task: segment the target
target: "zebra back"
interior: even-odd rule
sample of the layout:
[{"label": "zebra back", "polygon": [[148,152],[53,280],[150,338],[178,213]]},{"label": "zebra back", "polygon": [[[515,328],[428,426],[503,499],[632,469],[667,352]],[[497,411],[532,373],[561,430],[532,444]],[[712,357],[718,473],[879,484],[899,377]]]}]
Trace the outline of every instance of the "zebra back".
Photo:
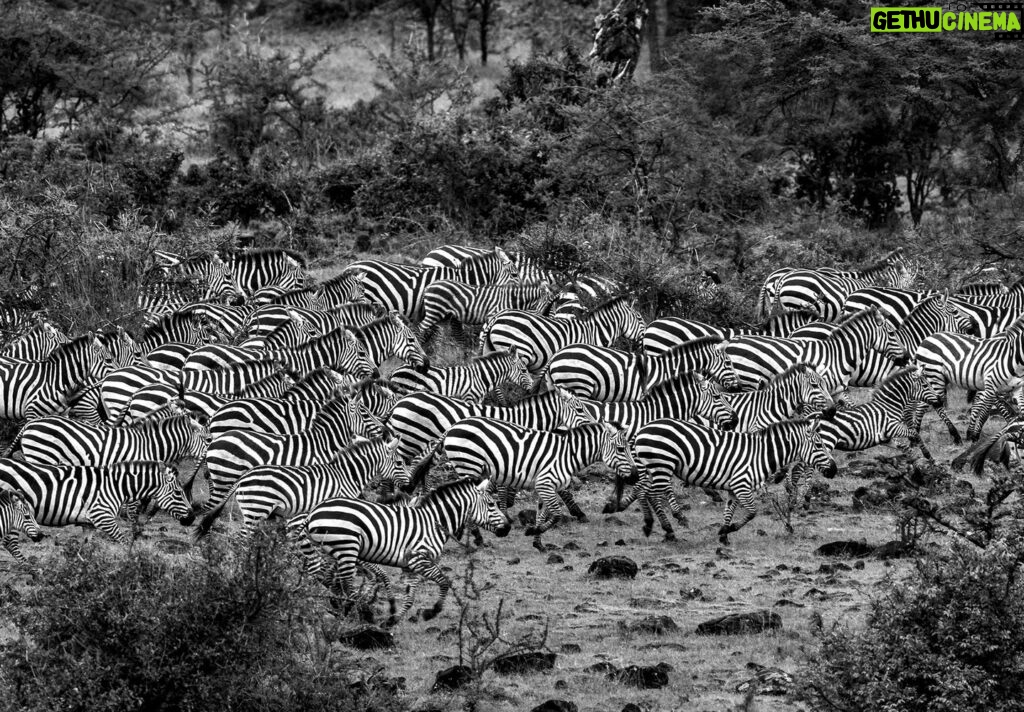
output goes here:
[{"label": "zebra back", "polygon": [[56,347],[69,341],[68,337],[47,320],[40,319],[31,329],[17,337],[6,345],[0,353],[0,359],[30,361],[44,361]]}]

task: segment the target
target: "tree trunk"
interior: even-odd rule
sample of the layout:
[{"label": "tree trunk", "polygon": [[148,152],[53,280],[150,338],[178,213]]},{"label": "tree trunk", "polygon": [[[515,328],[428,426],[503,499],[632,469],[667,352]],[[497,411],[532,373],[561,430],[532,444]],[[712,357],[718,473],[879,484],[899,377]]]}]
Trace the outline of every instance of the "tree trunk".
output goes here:
[{"label": "tree trunk", "polygon": [[488,58],[489,27],[492,15],[497,6],[498,0],[479,0],[479,37],[481,65],[486,66]]},{"label": "tree trunk", "polygon": [[647,37],[649,45],[649,55],[650,69],[653,74],[667,69],[667,62],[664,55],[668,17],[667,0],[648,0]]}]

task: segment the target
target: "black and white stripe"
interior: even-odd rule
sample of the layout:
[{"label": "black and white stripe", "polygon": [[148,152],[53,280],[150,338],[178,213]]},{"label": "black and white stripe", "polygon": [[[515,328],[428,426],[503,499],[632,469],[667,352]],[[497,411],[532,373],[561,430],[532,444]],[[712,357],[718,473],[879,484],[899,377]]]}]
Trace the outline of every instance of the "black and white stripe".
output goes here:
[{"label": "black and white stripe", "polygon": [[397,312],[391,312],[384,316],[363,326],[352,327],[352,331],[361,342],[371,363],[378,367],[394,355],[414,368],[421,368],[427,365],[427,359],[419,340],[413,331]]},{"label": "black and white stripe", "polygon": [[468,325],[483,325],[493,315],[506,310],[520,310],[544,313],[554,300],[557,294],[549,284],[470,285],[450,280],[440,280],[429,285],[424,292],[424,317],[419,327],[425,343],[429,340],[437,326],[446,321],[451,321],[455,329],[461,333],[462,327]]},{"label": "black and white stripe", "polygon": [[249,250],[228,255],[225,259],[226,266],[240,295],[248,298],[262,288],[270,286],[276,286],[286,289],[294,289],[304,287],[307,277],[305,270],[305,257],[294,251],[278,248]]},{"label": "black and white stripe", "polygon": [[642,347],[647,353],[655,355],[663,353],[680,344],[698,339],[714,336],[724,340],[729,340],[738,336],[753,335],[787,337],[797,328],[817,320],[818,316],[813,312],[804,310],[780,312],[760,324],[749,327],[719,327],[699,321],[677,317],[662,317],[651,322],[646,328]]},{"label": "black and white stripe", "polygon": [[45,361],[0,363],[0,418],[15,419],[40,417],[63,410],[68,394],[89,378],[101,379],[109,363],[109,355],[96,335],[89,333],[58,346]]},{"label": "black and white stripe", "polygon": [[29,566],[29,562],[21,552],[19,544],[19,535],[23,532],[33,541],[39,541],[43,535],[35,518],[32,507],[21,492],[0,488],[0,540],[7,551],[11,554],[14,559],[24,566]]},{"label": "black and white stripe", "polygon": [[403,394],[424,391],[467,400],[480,401],[495,388],[510,382],[528,390],[532,388],[534,382],[514,347],[506,351],[499,351],[475,358],[466,364],[441,368],[427,367],[423,372],[407,367],[401,367],[392,372],[389,381],[390,387]]},{"label": "black and white stripe", "polygon": [[[762,390],[727,394],[727,400],[734,409],[737,420],[735,430],[742,432],[755,432],[778,422],[825,413],[827,418],[835,412],[835,407],[826,382],[813,366],[805,363],[798,363],[774,377]],[[684,416],[673,416],[679,419],[688,419]]]},{"label": "black and white stripe", "polygon": [[31,329],[12,340],[0,352],[0,360],[43,361],[51,354],[56,347],[69,341],[68,337],[47,320],[39,320]]}]

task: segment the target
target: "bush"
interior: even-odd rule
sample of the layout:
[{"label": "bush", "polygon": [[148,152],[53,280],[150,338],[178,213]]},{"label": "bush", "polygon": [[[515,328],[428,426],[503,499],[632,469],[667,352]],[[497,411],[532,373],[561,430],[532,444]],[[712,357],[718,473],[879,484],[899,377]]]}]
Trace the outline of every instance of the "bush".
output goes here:
[{"label": "bush", "polygon": [[891,587],[887,594],[873,604],[865,632],[855,632],[842,628],[825,633],[820,650],[813,658],[801,691],[816,709],[857,711],[896,710],[907,712],[1011,711],[1024,709],[1024,588],[1019,578],[1022,553],[1019,540],[1003,541],[982,550],[959,543],[948,552],[919,560],[914,580]]},{"label": "bush", "polygon": [[96,539],[66,546],[60,559],[50,563],[39,585],[20,597],[6,596],[0,607],[21,633],[17,640],[0,645],[0,709],[27,712],[35,710],[395,710],[403,708],[394,693],[377,687],[350,689],[346,675],[353,666],[339,658],[327,642],[327,631],[297,569],[282,549],[282,538],[262,533],[254,546],[235,552],[215,543],[205,546],[195,559],[175,560],[147,551],[109,553]]}]

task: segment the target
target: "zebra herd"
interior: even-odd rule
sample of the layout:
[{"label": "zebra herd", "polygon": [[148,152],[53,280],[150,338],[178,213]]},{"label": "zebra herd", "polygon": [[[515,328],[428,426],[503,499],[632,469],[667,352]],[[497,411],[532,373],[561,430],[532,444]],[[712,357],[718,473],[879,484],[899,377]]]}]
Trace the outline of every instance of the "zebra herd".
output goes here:
[{"label": "zebra herd", "polygon": [[[5,307],[0,317],[7,344],[0,353],[0,418],[24,423],[0,461],[0,532],[5,548],[23,564],[17,534],[39,537],[39,526],[91,525],[128,544],[119,516],[135,528],[140,511],[157,506],[188,526],[197,510],[203,515],[195,534],[205,537],[233,501],[241,512],[243,540],[269,517],[287,518],[286,530],[308,571],[337,594],[351,598],[358,570],[385,588],[393,623],[408,614],[417,582],[426,577],[441,587],[425,619],[440,612],[451,584],[438,561],[448,538],[485,529],[504,537],[512,527],[507,512],[521,490],[537,493],[537,518],[524,532],[544,552],[542,537],[564,514],[587,521],[573,494],[573,475],[596,463],[610,470],[616,483],[605,511],[621,511],[638,500],[646,536],[657,518],[667,540],[675,539],[669,512],[680,516],[673,481],[731,493],[718,535],[723,544],[756,515],[756,493],[773,481],[802,487],[811,473],[836,476],[835,454],[887,443],[931,457],[919,434],[921,419],[932,406],[960,441],[944,406],[950,384],[976,392],[967,435],[975,439],[993,408],[1015,418],[1024,380],[1024,283],[969,285],[958,291],[911,290],[915,270],[899,252],[863,272],[782,268],[768,276],[758,297],[758,326],[729,328],[669,315],[648,322],[618,284],[601,277],[556,274],[523,254],[451,244],[434,250],[415,265],[360,259],[326,281],[314,282],[299,255],[282,249],[187,257],[156,252],[158,278],[139,293],[145,329],[66,336],[49,321]],[[444,322],[473,354],[463,363],[437,367],[434,337]],[[384,567],[400,567],[410,580],[401,610]],[[873,388],[867,403],[848,405],[850,387]],[[465,337],[469,327],[479,330],[478,349]],[[194,501],[197,479],[207,492],[201,503]],[[192,462],[191,475],[178,473],[183,460]]]}]

